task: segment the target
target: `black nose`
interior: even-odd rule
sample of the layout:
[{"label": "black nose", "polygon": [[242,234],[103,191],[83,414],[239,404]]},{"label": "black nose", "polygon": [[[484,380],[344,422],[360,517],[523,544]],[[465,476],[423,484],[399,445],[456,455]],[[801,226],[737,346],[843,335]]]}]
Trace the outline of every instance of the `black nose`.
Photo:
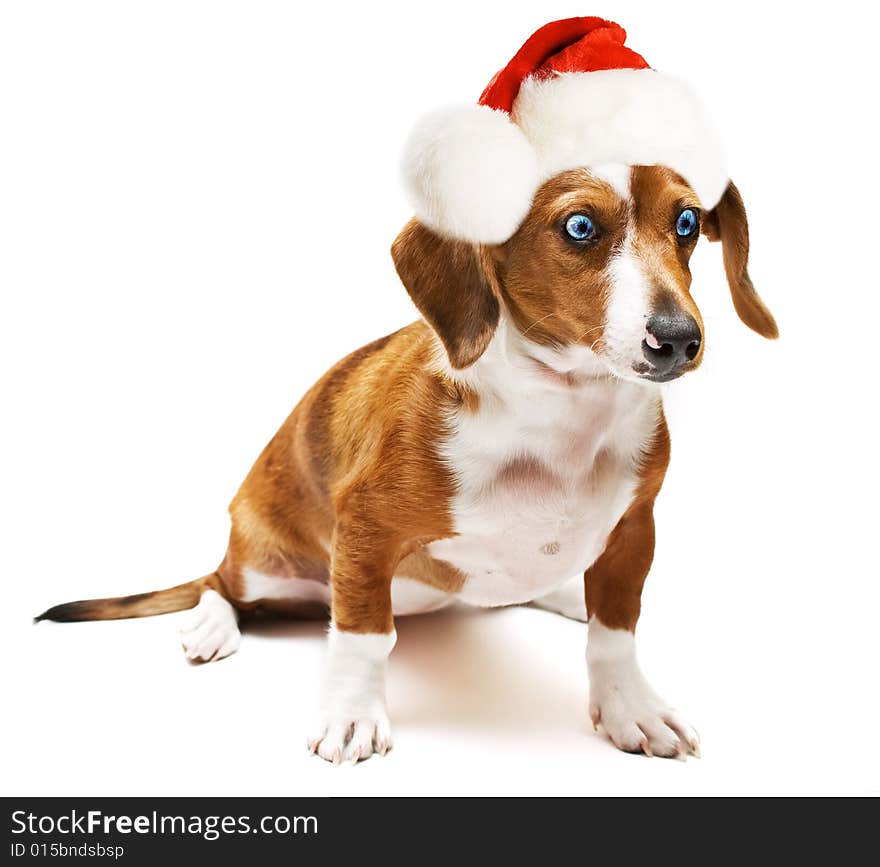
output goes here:
[{"label": "black nose", "polygon": [[653,366],[658,374],[668,373],[694,359],[698,354],[701,343],[701,334],[699,326],[693,317],[684,313],[672,315],[653,315],[646,324],[646,337],[642,345],[644,355]]}]

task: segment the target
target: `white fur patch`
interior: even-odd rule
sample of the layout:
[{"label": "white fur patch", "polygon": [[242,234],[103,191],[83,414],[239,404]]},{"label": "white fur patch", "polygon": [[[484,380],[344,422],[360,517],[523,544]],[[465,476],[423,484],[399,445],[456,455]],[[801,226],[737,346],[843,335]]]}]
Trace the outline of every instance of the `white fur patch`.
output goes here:
[{"label": "white fur patch", "polygon": [[[531,344],[504,316],[486,353],[461,376],[482,396],[478,411],[459,410],[451,420],[452,434],[443,446],[443,455],[457,477],[458,492],[451,506],[456,536],[430,543],[428,552],[469,576],[459,595],[464,602],[485,607],[521,603],[541,597],[590,566],[603,550],[611,531],[630,503],[638,481],[637,466],[641,451],[653,435],[659,416],[659,399],[656,389],[615,379],[589,349],[580,346],[558,351]],[[573,384],[548,372],[542,365],[565,375]]]},{"label": "white fur patch", "polygon": [[631,200],[631,187],[632,167],[621,163],[609,163],[601,165],[590,167],[590,173],[608,184],[622,200],[627,201]]},{"label": "white fur patch", "polygon": [[583,575],[577,575],[547,595],[537,598],[532,602],[532,606],[563,615],[567,618],[583,622],[587,621],[585,594],[585,583]]},{"label": "white fur patch", "polygon": [[621,377],[635,379],[637,375],[632,365],[645,363],[642,342],[650,312],[650,286],[642,268],[642,264],[633,248],[631,236],[628,232],[620,248],[612,255],[606,270],[610,287],[603,338],[605,346],[604,356]]},{"label": "white fur patch", "polygon": [[402,576],[395,576],[391,585],[392,608],[394,615],[399,616],[431,612],[451,605],[455,600],[455,596],[428,585],[420,581]]},{"label": "white fur patch", "polygon": [[637,663],[634,636],[629,630],[607,628],[594,617],[589,620],[587,659],[590,683],[590,714],[595,726],[601,724],[614,744],[624,751],[669,757],[688,754],[699,755],[699,739],[696,731],[658,696],[644,678]]},{"label": "white fur patch", "polygon": [[181,630],[180,637],[186,657],[191,660],[208,662],[221,659],[234,653],[240,645],[240,632],[238,626],[238,616],[234,607],[222,596],[211,588],[203,592],[199,602],[191,612],[189,625]]},{"label": "white fur patch", "polygon": [[265,574],[247,567],[242,570],[244,588],[241,598],[242,602],[253,602],[261,600],[291,600],[314,601],[330,605],[330,586],[322,581],[292,577],[276,576]]},{"label": "white fur patch", "polygon": [[328,646],[321,714],[314,733],[308,740],[308,750],[337,765],[344,760],[356,762],[377,752],[382,756],[391,746],[391,731],[385,703],[385,685],[387,660],[396,641],[396,631],[385,634],[361,634],[339,631],[332,623],[327,638]]},{"label": "white fur patch", "polygon": [[[637,380],[633,366],[644,364],[645,360],[641,343],[645,336],[645,325],[650,316],[650,286],[641,262],[633,247],[631,224],[620,248],[612,254],[606,269],[609,286],[609,294],[603,338],[604,348],[603,357],[623,379]],[[632,220],[631,166],[611,163],[591,168],[591,173],[611,186],[629,208],[629,220]]]}]

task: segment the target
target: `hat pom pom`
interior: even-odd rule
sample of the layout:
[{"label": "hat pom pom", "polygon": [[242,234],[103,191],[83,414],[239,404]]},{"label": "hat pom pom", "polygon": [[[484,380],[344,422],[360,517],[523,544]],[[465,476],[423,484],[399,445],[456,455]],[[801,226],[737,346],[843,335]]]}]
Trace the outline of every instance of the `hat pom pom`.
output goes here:
[{"label": "hat pom pom", "polygon": [[442,110],[423,117],[411,134],[403,156],[404,181],[419,220],[442,235],[475,243],[496,244],[504,242],[513,235],[529,211],[533,196],[540,183],[539,168],[535,152],[519,127],[512,122],[508,114],[482,105],[469,105]]}]

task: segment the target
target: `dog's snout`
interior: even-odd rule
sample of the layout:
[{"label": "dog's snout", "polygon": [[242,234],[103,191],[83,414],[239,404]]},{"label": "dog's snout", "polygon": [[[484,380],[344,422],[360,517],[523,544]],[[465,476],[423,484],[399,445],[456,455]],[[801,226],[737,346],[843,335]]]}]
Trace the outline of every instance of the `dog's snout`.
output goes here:
[{"label": "dog's snout", "polygon": [[654,367],[657,373],[668,373],[696,358],[701,345],[702,336],[698,323],[690,314],[678,313],[673,315],[654,315],[647,321],[645,338],[643,342],[643,351],[646,358]]}]

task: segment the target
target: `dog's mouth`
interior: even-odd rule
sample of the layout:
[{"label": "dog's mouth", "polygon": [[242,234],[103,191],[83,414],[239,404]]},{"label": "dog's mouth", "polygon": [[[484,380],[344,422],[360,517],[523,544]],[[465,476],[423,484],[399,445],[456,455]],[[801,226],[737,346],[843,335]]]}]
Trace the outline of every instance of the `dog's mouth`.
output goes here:
[{"label": "dog's mouth", "polygon": [[659,371],[647,362],[639,362],[632,365],[632,370],[637,376],[639,380],[647,381],[655,383],[667,383],[679,378],[686,373],[695,368],[692,364],[685,364],[666,371]]},{"label": "dog's mouth", "polygon": [[667,383],[679,378],[699,366],[699,361],[689,360],[678,363],[656,365],[646,358],[636,360],[621,353],[597,351],[590,347],[573,344],[545,353],[534,351],[526,353],[526,358],[533,369],[554,385],[571,388],[581,385],[587,382],[610,377],[636,382]]}]

